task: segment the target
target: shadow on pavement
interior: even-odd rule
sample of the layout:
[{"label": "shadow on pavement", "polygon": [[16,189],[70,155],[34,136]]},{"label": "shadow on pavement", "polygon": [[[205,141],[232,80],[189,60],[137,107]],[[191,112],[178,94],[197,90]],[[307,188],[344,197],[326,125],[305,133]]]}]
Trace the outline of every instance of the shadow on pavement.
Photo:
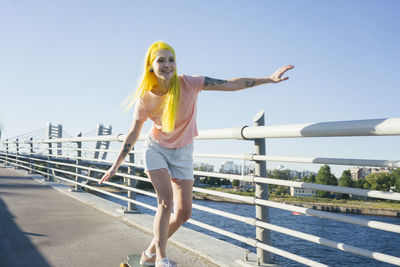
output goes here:
[{"label": "shadow on pavement", "polygon": [[[21,230],[15,222],[13,214],[9,211],[5,202],[0,198],[0,266],[16,267],[23,266],[47,267],[51,266],[40,253],[27,237],[27,235],[44,236],[40,234],[24,232]],[[2,194],[0,191],[0,197]]]}]

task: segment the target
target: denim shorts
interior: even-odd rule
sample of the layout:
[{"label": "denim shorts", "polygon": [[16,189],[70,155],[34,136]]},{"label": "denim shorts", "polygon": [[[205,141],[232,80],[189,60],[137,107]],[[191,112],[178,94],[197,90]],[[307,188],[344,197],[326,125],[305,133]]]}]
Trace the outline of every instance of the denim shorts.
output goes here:
[{"label": "denim shorts", "polygon": [[194,149],[193,142],[183,147],[177,148],[168,148],[164,147],[159,144],[149,136],[147,136],[143,145],[144,151],[144,158],[145,172],[149,171],[163,168],[167,169],[171,177],[172,178],[188,180],[194,180],[193,167],[193,151]]}]

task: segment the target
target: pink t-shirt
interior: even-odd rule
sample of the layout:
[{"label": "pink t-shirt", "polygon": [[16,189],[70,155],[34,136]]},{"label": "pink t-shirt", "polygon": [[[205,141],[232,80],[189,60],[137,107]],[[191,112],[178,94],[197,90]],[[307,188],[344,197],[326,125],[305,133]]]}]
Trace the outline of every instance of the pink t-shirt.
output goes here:
[{"label": "pink t-shirt", "polygon": [[154,122],[153,126],[149,133],[150,137],[151,137],[162,146],[169,148],[177,148],[185,146],[191,143],[194,137],[198,135],[196,120],[196,106],[198,94],[203,89],[204,80],[204,76],[193,76],[183,75],[178,77],[180,78],[181,92],[179,104],[175,121],[174,132],[166,133],[162,131],[162,125],[161,121],[162,111],[159,107],[162,102],[163,96],[156,95],[150,91],[145,93],[144,97],[139,97],[136,103],[134,114],[134,120],[145,121],[149,118]]}]

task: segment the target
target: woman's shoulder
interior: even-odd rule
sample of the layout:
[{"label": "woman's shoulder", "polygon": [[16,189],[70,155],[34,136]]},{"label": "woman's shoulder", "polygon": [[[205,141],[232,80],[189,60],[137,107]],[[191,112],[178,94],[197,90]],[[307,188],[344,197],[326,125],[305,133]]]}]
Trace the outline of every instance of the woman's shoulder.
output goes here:
[{"label": "woman's shoulder", "polygon": [[179,77],[182,81],[182,79],[184,80],[188,80],[197,79],[204,78],[204,76],[196,75],[181,74],[180,76],[179,74]]},{"label": "woman's shoulder", "polygon": [[181,85],[184,87],[194,88],[199,89],[201,88],[204,82],[204,76],[194,75],[189,75],[183,74],[179,76],[179,77],[181,81]]}]

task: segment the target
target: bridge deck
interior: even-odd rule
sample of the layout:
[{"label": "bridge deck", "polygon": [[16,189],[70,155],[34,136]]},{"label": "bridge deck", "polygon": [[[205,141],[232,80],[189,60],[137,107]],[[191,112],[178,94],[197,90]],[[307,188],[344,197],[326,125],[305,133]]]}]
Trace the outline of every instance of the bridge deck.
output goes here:
[{"label": "bridge deck", "polygon": [[[44,184],[39,183],[11,169],[5,168],[0,165],[0,261],[2,266],[33,266],[37,267],[60,266],[89,266],[106,267],[119,266],[120,262],[125,261],[128,254],[135,253],[140,253],[151,240],[151,236],[128,225],[106,214],[92,208],[59,192]],[[210,266],[210,264],[189,253],[169,244],[167,253],[171,259],[177,260],[180,266]]]}]

